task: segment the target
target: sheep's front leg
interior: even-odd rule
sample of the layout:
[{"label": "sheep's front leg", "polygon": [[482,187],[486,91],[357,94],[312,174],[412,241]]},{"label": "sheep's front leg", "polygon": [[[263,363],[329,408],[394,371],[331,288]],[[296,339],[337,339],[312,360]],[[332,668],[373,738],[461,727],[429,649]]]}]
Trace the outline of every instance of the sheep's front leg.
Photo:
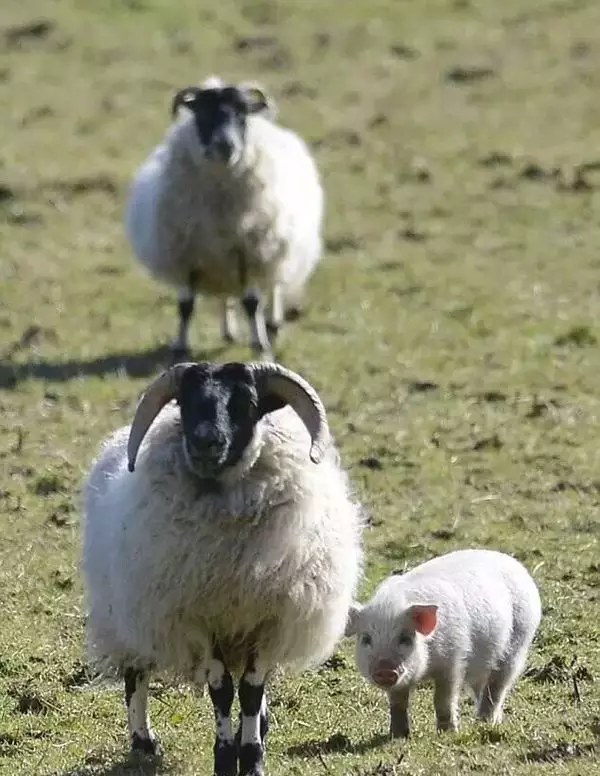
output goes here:
[{"label": "sheep's front leg", "polygon": [[239,695],[241,714],[241,724],[239,734],[239,776],[263,776],[263,761],[268,724],[267,713],[267,704],[265,692],[266,670],[258,664],[255,656],[251,656],[239,684]]},{"label": "sheep's front leg", "polygon": [[232,676],[225,667],[222,654],[219,648],[215,646],[206,671],[206,677],[214,710],[216,726],[216,734],[214,748],[214,776],[237,776],[237,752],[231,724],[231,708],[234,697],[234,689]]},{"label": "sheep's front leg", "polygon": [[131,749],[157,755],[158,746],[150,726],[150,722],[147,710],[147,703],[149,680],[149,672],[128,668],[124,671],[125,691],[125,696],[128,718],[128,724],[131,740]]},{"label": "sheep's front leg", "polygon": [[237,337],[237,327],[236,312],[237,300],[229,297],[222,300],[221,331],[222,337],[225,342],[232,343],[236,341]]},{"label": "sheep's front leg", "polygon": [[177,335],[171,344],[171,348],[175,356],[188,354],[189,350],[189,345],[188,334],[190,322],[194,311],[195,299],[195,293],[190,287],[183,287],[178,292],[178,302],[179,324]]},{"label": "sheep's front leg", "polygon": [[271,350],[265,322],[262,300],[259,291],[255,289],[249,289],[245,294],[242,300],[242,304],[249,321],[251,330],[251,346],[253,350],[269,358],[271,355]]}]

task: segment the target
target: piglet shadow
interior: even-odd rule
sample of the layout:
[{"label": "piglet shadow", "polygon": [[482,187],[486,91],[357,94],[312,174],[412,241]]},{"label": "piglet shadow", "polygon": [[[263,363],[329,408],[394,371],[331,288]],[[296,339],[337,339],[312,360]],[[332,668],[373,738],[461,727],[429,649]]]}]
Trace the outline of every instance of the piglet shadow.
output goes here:
[{"label": "piglet shadow", "polygon": [[348,737],[340,733],[335,733],[327,739],[310,739],[301,743],[290,746],[285,752],[291,757],[318,757],[326,754],[337,753],[363,754],[390,741],[390,735],[379,733],[374,735],[368,740],[355,743],[351,741]]}]

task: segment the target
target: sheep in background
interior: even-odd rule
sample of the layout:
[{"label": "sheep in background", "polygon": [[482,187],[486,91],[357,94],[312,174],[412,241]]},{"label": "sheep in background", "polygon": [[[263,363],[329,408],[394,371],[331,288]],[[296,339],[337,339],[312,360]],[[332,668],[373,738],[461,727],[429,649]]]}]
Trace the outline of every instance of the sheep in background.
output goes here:
[{"label": "sheep in background", "polygon": [[[87,638],[92,658],[123,673],[132,748],[153,752],[156,748],[147,713],[148,674],[153,667],[167,670],[201,684],[207,681],[217,723],[213,773],[228,776],[240,775],[260,775],[267,725],[266,680],[277,665],[300,668],[326,659],[343,633],[360,571],[362,515],[349,493],[349,485],[334,446],[330,446],[326,412],[315,390],[301,376],[273,363],[205,363],[176,365],[153,381],[141,399],[132,423],[110,435],[85,484],[83,556],[87,612]],[[230,718],[235,676],[240,676],[241,724],[236,741]]]},{"label": "sheep in background", "polygon": [[[222,309],[221,333],[227,342],[236,338],[235,306],[240,297],[251,328],[251,347],[259,353],[270,354],[269,329],[274,337],[283,320],[285,304],[298,299],[307,280],[322,255],[323,193],[317,168],[306,144],[297,134],[274,123],[274,104],[259,85],[227,84],[212,76],[200,87],[190,86],[176,92],[171,106],[174,123],[134,176],[126,209],[126,231],[136,256],[151,274],[178,289],[179,330],[172,346],[178,356],[189,351],[188,331],[197,292],[221,298]],[[267,322],[264,313],[264,294],[268,303]]]},{"label": "sheep in background", "polygon": [[438,730],[456,730],[458,726],[458,701],[461,688],[465,683],[471,688],[477,701],[479,718],[500,723],[507,694],[524,668],[527,653],[541,618],[541,605],[538,589],[526,569],[515,559],[503,553],[487,550],[460,550],[435,558],[400,576],[393,575],[384,580],[366,604],[351,606],[346,635],[357,634],[356,659],[359,670],[368,680],[387,692],[389,697],[392,737],[406,737],[409,733],[408,703],[411,688],[423,680],[432,678],[435,688],[434,700]]}]

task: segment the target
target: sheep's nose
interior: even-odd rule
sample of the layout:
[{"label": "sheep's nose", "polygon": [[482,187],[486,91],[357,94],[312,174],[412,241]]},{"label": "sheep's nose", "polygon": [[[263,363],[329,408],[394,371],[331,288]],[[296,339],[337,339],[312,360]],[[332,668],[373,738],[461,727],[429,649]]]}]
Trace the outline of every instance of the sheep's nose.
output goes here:
[{"label": "sheep's nose", "polygon": [[200,424],[196,429],[194,435],[194,447],[199,451],[206,452],[210,452],[221,447],[222,445],[222,441],[221,434],[215,429],[207,428],[205,424]]},{"label": "sheep's nose", "polygon": [[227,162],[233,157],[234,147],[230,140],[224,137],[219,137],[211,144],[211,148],[215,156],[217,156],[224,161]]},{"label": "sheep's nose", "polygon": [[388,688],[394,686],[400,678],[400,671],[398,666],[391,661],[387,660],[382,660],[377,663],[372,674],[373,681],[379,686]]}]

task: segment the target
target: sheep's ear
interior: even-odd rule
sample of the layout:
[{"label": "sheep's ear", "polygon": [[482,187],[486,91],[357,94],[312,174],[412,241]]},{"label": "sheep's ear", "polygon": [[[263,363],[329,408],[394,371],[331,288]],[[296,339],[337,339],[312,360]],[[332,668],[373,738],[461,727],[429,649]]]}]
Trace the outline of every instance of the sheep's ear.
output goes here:
[{"label": "sheep's ear", "polygon": [[272,118],[276,115],[276,105],[274,100],[266,94],[262,87],[256,84],[242,84],[241,89],[245,97],[248,111],[249,114],[265,113]]},{"label": "sheep's ear", "polygon": [[347,637],[354,635],[358,632],[360,615],[363,607],[357,603],[353,603],[348,610],[347,621],[344,635]]},{"label": "sheep's ear", "polygon": [[414,604],[408,610],[408,614],[416,632],[424,636],[428,636],[433,633],[437,625],[437,605],[429,604]]},{"label": "sheep's ear", "polygon": [[179,109],[182,106],[186,106],[194,102],[200,91],[197,87],[189,86],[176,92],[172,100],[171,107],[171,115],[174,119]]}]

